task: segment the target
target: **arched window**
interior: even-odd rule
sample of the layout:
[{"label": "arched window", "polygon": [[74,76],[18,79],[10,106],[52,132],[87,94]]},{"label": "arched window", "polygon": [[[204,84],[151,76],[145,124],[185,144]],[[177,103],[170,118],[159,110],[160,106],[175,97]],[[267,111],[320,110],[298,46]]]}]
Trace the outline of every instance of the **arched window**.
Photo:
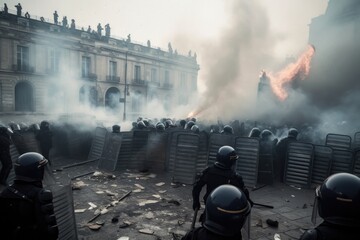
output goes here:
[{"label": "arched window", "polygon": [[32,86],[28,83],[26,82],[21,82],[15,85],[15,111],[34,111],[34,107],[33,90]]},{"label": "arched window", "polygon": [[115,109],[120,107],[120,97],[121,95],[119,89],[114,87],[112,87],[108,89],[105,96],[105,107],[108,108]]}]

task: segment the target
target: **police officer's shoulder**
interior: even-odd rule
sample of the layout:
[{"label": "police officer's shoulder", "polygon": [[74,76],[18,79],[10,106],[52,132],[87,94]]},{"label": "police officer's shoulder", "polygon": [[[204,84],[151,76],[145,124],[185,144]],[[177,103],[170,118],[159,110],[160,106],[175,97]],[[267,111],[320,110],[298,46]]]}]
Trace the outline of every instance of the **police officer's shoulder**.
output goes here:
[{"label": "police officer's shoulder", "polygon": [[41,189],[38,194],[39,201],[43,203],[47,203],[52,202],[53,198],[53,195],[51,191],[47,189]]},{"label": "police officer's shoulder", "polygon": [[318,236],[317,231],[316,229],[309,229],[311,230],[307,230],[301,237],[300,240],[316,240]]}]

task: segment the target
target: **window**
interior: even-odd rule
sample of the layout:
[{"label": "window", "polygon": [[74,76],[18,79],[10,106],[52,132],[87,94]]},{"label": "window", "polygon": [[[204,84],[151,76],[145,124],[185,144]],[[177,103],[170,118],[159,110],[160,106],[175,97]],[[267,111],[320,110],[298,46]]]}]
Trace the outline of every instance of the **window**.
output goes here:
[{"label": "window", "polygon": [[17,69],[21,71],[28,71],[30,70],[29,65],[29,48],[27,47],[21,46],[17,46]]},{"label": "window", "polygon": [[185,73],[181,73],[180,76],[180,88],[185,89],[186,87],[186,74]]},{"label": "window", "polygon": [[151,82],[157,82],[157,69],[153,68],[151,70]]},{"label": "window", "polygon": [[110,61],[109,64],[109,76],[112,77],[113,77],[117,76],[117,62],[113,61]]},{"label": "window", "polygon": [[141,67],[139,66],[135,66],[135,80],[141,80]]},{"label": "window", "polygon": [[166,70],[165,73],[165,82],[164,80],[165,85],[169,85],[170,83],[170,75],[169,71]]},{"label": "window", "polygon": [[58,73],[59,71],[59,65],[60,55],[59,51],[57,51],[53,49],[54,50],[50,50],[50,71],[53,73]]},{"label": "window", "polygon": [[90,73],[90,57],[87,57],[83,56],[82,59],[82,76],[84,77],[88,77]]}]

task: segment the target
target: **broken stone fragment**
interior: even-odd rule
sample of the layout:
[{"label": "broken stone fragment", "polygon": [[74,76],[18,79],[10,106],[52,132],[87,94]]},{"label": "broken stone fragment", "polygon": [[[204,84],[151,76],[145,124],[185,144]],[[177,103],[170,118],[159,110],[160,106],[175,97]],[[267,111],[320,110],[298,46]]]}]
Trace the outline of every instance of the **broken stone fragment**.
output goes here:
[{"label": "broken stone fragment", "polygon": [[130,238],[126,236],[123,236],[117,239],[118,240],[129,240]]},{"label": "broken stone fragment", "polygon": [[75,209],[74,212],[77,213],[82,213],[86,211],[86,209]]},{"label": "broken stone fragment", "polygon": [[134,184],[135,186],[142,190],[146,189],[142,186],[143,185],[138,184]]},{"label": "broken stone fragment", "polygon": [[158,186],[162,186],[166,184],[164,182],[160,182],[154,185]]},{"label": "broken stone fragment", "polygon": [[154,231],[150,229],[140,229],[139,232],[142,233],[152,235],[154,234]]},{"label": "broken stone fragment", "polygon": [[89,229],[94,230],[98,230],[103,226],[95,223],[91,223],[87,225]]}]

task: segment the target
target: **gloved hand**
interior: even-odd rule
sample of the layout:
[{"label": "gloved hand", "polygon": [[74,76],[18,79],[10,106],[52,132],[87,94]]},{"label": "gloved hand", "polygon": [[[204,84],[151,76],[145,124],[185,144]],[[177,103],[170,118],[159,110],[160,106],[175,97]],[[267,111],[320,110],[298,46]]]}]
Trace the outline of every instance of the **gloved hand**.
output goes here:
[{"label": "gloved hand", "polygon": [[198,201],[194,201],[193,204],[193,209],[195,212],[195,209],[200,209],[200,202]]}]

